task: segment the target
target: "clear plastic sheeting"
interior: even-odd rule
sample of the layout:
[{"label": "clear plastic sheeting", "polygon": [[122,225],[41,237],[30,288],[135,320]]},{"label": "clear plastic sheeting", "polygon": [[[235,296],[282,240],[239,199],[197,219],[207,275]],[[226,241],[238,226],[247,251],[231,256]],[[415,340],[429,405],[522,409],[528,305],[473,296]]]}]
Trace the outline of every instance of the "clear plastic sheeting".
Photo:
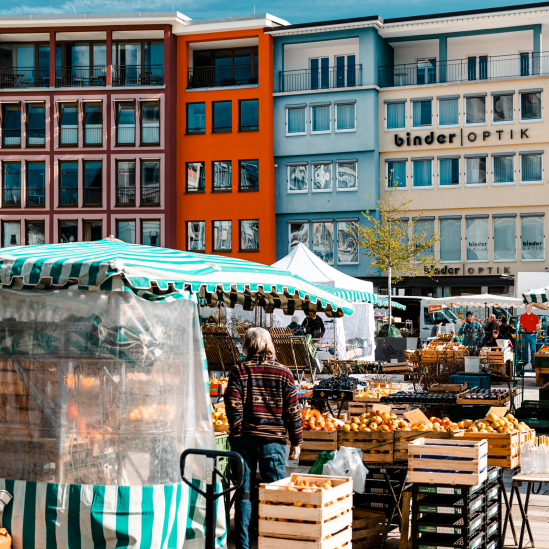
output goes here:
[{"label": "clear plastic sheeting", "polygon": [[[204,353],[196,304],[188,300],[160,303],[146,301],[129,292],[56,291],[47,293],[0,290],[0,478],[16,480],[73,484],[136,486],[180,483],[179,459],[183,450],[189,448],[215,449],[213,427],[211,423]],[[205,463],[196,459],[194,465],[190,462],[186,478],[205,479]]]}]

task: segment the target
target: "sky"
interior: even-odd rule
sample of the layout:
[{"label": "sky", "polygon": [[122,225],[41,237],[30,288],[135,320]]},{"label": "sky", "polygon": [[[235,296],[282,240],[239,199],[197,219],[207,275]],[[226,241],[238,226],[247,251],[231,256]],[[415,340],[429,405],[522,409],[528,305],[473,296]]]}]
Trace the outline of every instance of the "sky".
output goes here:
[{"label": "sky", "polygon": [[517,0],[500,1],[496,0],[461,0],[457,2],[444,2],[429,0],[331,0],[327,1],[307,0],[240,0],[178,0],[57,0],[21,0],[17,2],[5,0],[0,3],[0,15],[72,13],[93,13],[149,11],[171,11],[175,9],[193,19],[240,15],[255,13],[269,13],[286,20],[293,24],[318,21],[377,15],[388,18],[439,13],[446,11],[460,11],[530,3]]}]

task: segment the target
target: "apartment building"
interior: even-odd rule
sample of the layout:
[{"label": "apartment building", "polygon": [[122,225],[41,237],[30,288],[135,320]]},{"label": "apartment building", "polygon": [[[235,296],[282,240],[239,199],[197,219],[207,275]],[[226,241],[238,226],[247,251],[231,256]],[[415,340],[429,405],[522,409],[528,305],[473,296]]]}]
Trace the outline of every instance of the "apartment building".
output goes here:
[{"label": "apartment building", "polygon": [[0,198],[1,246],[97,240],[112,235],[124,241],[159,246],[175,246],[175,128],[176,45],[173,27],[185,23],[181,14],[130,14],[102,15],[0,16],[0,159],[2,188]]}]

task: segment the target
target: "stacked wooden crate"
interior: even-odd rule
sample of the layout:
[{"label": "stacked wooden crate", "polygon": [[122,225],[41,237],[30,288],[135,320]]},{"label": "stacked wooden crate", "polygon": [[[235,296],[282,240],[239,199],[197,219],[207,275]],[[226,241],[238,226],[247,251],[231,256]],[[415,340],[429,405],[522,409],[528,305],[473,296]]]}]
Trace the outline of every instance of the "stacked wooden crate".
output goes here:
[{"label": "stacked wooden crate", "polygon": [[349,431],[351,432],[340,431],[338,438],[338,447],[344,446],[362,449],[364,463],[393,463],[394,439],[393,431],[385,432],[381,432]]},{"label": "stacked wooden crate", "polygon": [[317,431],[303,430],[303,442],[301,447],[300,462],[307,462],[307,463],[316,461],[321,453],[325,451],[333,451],[338,449],[338,432],[336,431],[332,433],[327,431]]},{"label": "stacked wooden crate", "polygon": [[520,452],[521,448],[520,437],[521,433],[517,430],[509,433],[493,433],[465,432],[463,436],[466,439],[479,440],[486,439],[488,443],[488,465],[501,467],[505,469],[511,469],[520,466]]},{"label": "stacked wooden crate", "polygon": [[382,538],[386,525],[386,514],[382,512],[364,509],[353,509],[352,536],[352,544],[354,549],[368,549],[381,546]]},{"label": "stacked wooden crate", "polygon": [[418,439],[418,438],[431,439],[446,440],[461,436],[463,432],[462,430],[456,431],[404,431],[398,430],[394,432],[395,441],[394,444],[394,462],[408,461],[409,455],[408,449],[409,443]]}]

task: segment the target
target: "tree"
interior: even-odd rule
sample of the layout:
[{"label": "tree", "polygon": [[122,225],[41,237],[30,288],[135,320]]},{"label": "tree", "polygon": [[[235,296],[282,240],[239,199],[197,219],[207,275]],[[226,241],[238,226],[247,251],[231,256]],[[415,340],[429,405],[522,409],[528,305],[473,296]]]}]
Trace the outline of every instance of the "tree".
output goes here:
[{"label": "tree", "polygon": [[[367,212],[363,212],[364,217],[370,222],[370,226],[362,226],[357,223],[353,226],[353,231],[360,246],[371,260],[371,272],[384,271],[388,274],[389,326],[392,322],[391,305],[391,292],[393,279],[396,283],[406,276],[411,277],[425,275],[432,277],[435,273],[435,268],[441,263],[433,255],[435,243],[440,240],[439,233],[435,230],[432,235],[427,235],[427,226],[421,227],[421,222],[416,221],[416,225],[411,229],[407,220],[410,209],[409,205],[413,200],[406,200],[401,196],[395,197],[393,193],[398,192],[398,181],[396,185],[390,186],[386,194],[387,198],[378,200],[379,220],[372,216]],[[418,217],[422,217],[423,211]]]}]

